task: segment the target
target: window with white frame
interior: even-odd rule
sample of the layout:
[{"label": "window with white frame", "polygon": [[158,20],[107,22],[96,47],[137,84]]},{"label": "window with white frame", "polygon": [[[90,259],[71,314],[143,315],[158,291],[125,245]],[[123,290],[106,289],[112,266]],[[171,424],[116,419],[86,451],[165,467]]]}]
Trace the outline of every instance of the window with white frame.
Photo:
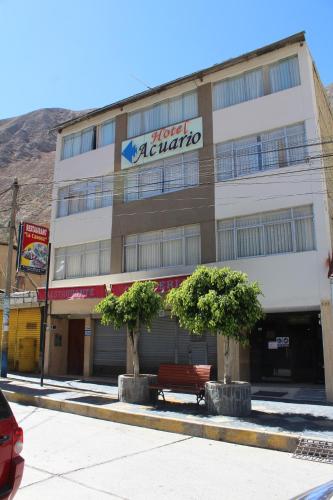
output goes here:
[{"label": "window with white frame", "polygon": [[55,249],[54,279],[58,280],[102,275],[110,273],[111,263],[111,240],[104,240],[95,242],[60,248]]},{"label": "window with white frame", "polygon": [[[257,68],[223,80],[214,84],[213,89],[213,109],[216,110],[228,107],[266,95],[300,85],[300,77],[298,57],[292,56],[270,65]],[[264,87],[265,73],[267,74],[266,84]]]},{"label": "window with white frame", "polygon": [[282,253],[310,251],[315,249],[314,221],[312,204],[307,206],[295,207],[291,208],[222,220],[217,221],[217,233],[218,261],[234,260],[247,257],[272,255]]},{"label": "window with white frame", "polygon": [[141,167],[140,169],[130,170],[125,173],[125,181],[124,200],[127,202],[135,200],[149,198],[164,193],[172,192],[194,186],[199,184],[199,161],[198,152],[192,152],[170,157],[155,163],[155,162],[146,167]]},{"label": "window with white frame", "polygon": [[73,184],[63,187],[58,190],[57,213],[57,217],[63,217],[69,215],[112,205],[112,195],[113,187],[112,176],[103,176],[105,177],[95,178],[89,181],[81,182]]},{"label": "window with white frame", "polygon": [[222,181],[252,174],[257,172],[284,167],[300,163],[305,161],[307,152],[305,128],[304,123],[297,124],[232,141],[219,144],[216,147],[216,165],[217,181]]},{"label": "window with white frame", "polygon": [[183,226],[169,229],[126,236],[124,240],[124,272],[136,271],[182,265],[200,264],[200,224],[195,225]]},{"label": "window with white frame", "polygon": [[98,147],[101,147],[112,144],[115,142],[115,120],[111,120],[101,124],[98,128]]},{"label": "window with white frame", "polygon": [[62,160],[67,159],[80,154],[87,152],[91,150],[96,149],[96,127],[90,127],[77,133],[70,134],[64,137],[62,143],[62,151],[61,158]]},{"label": "window with white frame", "polygon": [[181,122],[184,120],[197,117],[198,113],[197,91],[186,93],[177,97],[165,100],[145,109],[128,114],[128,137],[133,137],[170,125]]}]

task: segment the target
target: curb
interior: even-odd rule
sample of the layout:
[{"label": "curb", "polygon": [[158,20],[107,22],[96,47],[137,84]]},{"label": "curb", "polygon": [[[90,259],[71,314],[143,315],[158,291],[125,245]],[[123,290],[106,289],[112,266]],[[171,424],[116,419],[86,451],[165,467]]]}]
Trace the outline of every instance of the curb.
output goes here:
[{"label": "curb", "polygon": [[71,401],[53,399],[43,396],[36,396],[4,390],[2,390],[8,401],[30,405],[46,409],[60,411],[93,418],[152,429],[208,439],[227,442],[235,444],[293,453],[297,446],[299,437],[295,435],[260,431],[249,429],[241,429],[225,427],[220,425],[205,423],[186,421],[179,418],[163,417],[137,412],[133,413],[123,410],[108,408],[101,408],[93,405]]}]

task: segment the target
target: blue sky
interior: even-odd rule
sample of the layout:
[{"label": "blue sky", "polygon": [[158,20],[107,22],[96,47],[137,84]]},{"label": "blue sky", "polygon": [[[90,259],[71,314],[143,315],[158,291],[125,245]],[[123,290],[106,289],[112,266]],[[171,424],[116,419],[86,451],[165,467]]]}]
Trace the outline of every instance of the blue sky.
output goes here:
[{"label": "blue sky", "polygon": [[281,0],[274,2],[259,0],[204,0],[170,1],[148,0],[32,0],[0,0],[0,52],[1,56],[0,103],[0,119],[25,113],[42,107],[62,107],[78,110],[102,106],[145,89],[144,82],[151,87],[222,61],[303,30],[307,32],[307,40],[324,84],[333,83],[333,36],[332,32],[333,0]]}]

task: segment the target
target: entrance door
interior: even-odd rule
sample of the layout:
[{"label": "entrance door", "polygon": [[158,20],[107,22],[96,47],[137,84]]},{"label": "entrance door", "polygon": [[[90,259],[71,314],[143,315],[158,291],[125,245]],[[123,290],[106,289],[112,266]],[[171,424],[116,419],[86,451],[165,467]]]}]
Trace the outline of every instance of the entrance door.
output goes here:
[{"label": "entrance door", "polygon": [[84,346],[84,329],[85,323],[84,319],[73,319],[69,320],[68,341],[68,374],[75,375],[83,375]]}]

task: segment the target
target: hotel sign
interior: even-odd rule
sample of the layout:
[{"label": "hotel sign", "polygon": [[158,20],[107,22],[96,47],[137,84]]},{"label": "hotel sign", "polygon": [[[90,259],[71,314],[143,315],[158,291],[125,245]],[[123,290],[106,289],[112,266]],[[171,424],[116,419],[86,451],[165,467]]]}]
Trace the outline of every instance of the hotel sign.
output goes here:
[{"label": "hotel sign", "polygon": [[154,131],[122,142],[121,163],[121,168],[124,169],[137,166],[141,166],[147,163],[174,155],[191,151],[203,147],[202,117],[184,121],[180,123],[159,129]]}]

